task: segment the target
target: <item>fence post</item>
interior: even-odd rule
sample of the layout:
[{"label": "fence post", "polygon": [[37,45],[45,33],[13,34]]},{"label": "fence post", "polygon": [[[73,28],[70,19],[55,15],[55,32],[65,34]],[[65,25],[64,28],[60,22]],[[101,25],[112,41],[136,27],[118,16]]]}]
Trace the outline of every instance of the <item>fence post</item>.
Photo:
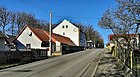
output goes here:
[{"label": "fence post", "polygon": [[133,58],[132,60],[133,55],[132,57],[133,53],[131,49],[130,54],[130,66],[131,72],[132,74],[133,62]]},{"label": "fence post", "polygon": [[112,52],[112,57],[116,58],[115,57],[116,49],[116,45],[114,45],[111,50]]},{"label": "fence post", "polygon": [[115,59],[116,58],[117,46],[115,43],[114,55]]},{"label": "fence post", "polygon": [[124,56],[124,64],[126,64],[126,49],[123,49],[124,54],[123,52]]}]

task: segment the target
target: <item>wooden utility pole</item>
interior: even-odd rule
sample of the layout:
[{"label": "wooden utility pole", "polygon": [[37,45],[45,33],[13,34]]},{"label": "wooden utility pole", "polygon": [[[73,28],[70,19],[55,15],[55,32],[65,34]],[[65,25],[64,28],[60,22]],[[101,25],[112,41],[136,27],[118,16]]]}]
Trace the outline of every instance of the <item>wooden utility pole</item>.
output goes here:
[{"label": "wooden utility pole", "polygon": [[51,27],[52,29],[52,11],[50,11],[50,21],[49,34],[49,47],[48,56],[51,56],[52,54],[52,45],[51,40],[52,36],[52,32]]}]

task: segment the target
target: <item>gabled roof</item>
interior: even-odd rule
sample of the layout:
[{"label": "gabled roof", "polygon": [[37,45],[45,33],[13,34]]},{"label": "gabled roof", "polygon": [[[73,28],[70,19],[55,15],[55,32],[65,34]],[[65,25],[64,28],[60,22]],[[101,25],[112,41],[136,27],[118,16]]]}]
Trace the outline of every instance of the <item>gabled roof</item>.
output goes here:
[{"label": "gabled roof", "polygon": [[[71,39],[67,37],[62,36],[58,34],[52,33],[52,38],[54,39],[52,39],[55,43],[56,41],[56,40],[62,43],[70,45],[75,46],[75,45]],[[50,33],[46,31],[47,35],[48,34]]]},{"label": "gabled roof", "polygon": [[[49,32],[46,31],[38,28],[34,28],[26,25],[25,27],[24,25],[24,27],[21,31],[17,37],[18,38],[27,27],[34,33],[39,40],[44,41],[49,41]],[[67,37],[62,36],[54,33],[52,33],[52,42],[56,42],[56,41],[66,44],[74,46],[76,45],[72,42],[74,41],[70,41],[72,40]]]},{"label": "gabled roof", "polygon": [[8,44],[13,43],[14,39],[15,41],[16,36],[9,35],[8,34],[6,39],[5,39]]},{"label": "gabled roof", "polygon": [[[27,26],[38,38],[42,41],[48,41],[49,39],[48,34],[47,36],[45,32],[44,31],[44,30],[37,28],[33,28],[29,26]],[[53,42],[54,42],[54,41],[53,40]]]},{"label": "gabled roof", "polygon": [[72,23],[69,21],[65,19],[63,21],[56,26],[55,25],[54,29],[59,25],[65,23],[65,22],[76,27],[76,28],[80,29],[80,32],[85,33],[82,31],[83,30],[79,28],[79,26],[73,23]]},{"label": "gabled roof", "polygon": [[59,25],[64,24],[62,23],[67,23],[74,26],[74,27],[78,28],[78,27],[69,21],[65,19],[64,20],[55,25],[56,26],[52,29],[54,29]]}]

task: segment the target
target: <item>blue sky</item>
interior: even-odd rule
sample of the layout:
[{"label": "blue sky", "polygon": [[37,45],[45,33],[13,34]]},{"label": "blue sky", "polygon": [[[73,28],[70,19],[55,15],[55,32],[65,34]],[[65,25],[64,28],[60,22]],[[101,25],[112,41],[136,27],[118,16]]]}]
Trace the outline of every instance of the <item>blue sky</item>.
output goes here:
[{"label": "blue sky", "polygon": [[98,25],[99,18],[100,18],[105,10],[108,9],[114,8],[116,5],[116,4],[115,0],[0,0],[0,5],[5,6],[8,10],[13,11],[20,11],[34,14],[35,15],[37,19],[44,19],[48,21],[49,23],[49,14],[50,10],[52,10],[53,16],[53,23],[55,23],[59,22],[59,20],[65,19],[69,19],[73,22],[79,22],[88,25],[93,25],[94,29],[98,31],[101,35],[103,38],[105,43],[109,42],[108,41],[108,35],[112,33],[110,30],[101,29]]}]

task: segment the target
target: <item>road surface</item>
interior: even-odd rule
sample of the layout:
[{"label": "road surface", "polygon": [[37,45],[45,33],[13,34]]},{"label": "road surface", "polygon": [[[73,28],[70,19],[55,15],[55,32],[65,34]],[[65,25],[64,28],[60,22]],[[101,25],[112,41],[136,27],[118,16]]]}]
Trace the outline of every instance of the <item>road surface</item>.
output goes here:
[{"label": "road surface", "polygon": [[[92,74],[94,71],[94,69],[96,65],[97,64],[92,61],[102,52],[103,52],[103,49],[87,49],[87,50],[74,53],[64,55],[56,57],[53,57],[48,59],[35,62],[31,63],[18,66],[14,67],[1,70],[0,71],[0,77],[85,77],[92,76],[88,74]],[[92,66],[91,64],[92,62]]]}]

